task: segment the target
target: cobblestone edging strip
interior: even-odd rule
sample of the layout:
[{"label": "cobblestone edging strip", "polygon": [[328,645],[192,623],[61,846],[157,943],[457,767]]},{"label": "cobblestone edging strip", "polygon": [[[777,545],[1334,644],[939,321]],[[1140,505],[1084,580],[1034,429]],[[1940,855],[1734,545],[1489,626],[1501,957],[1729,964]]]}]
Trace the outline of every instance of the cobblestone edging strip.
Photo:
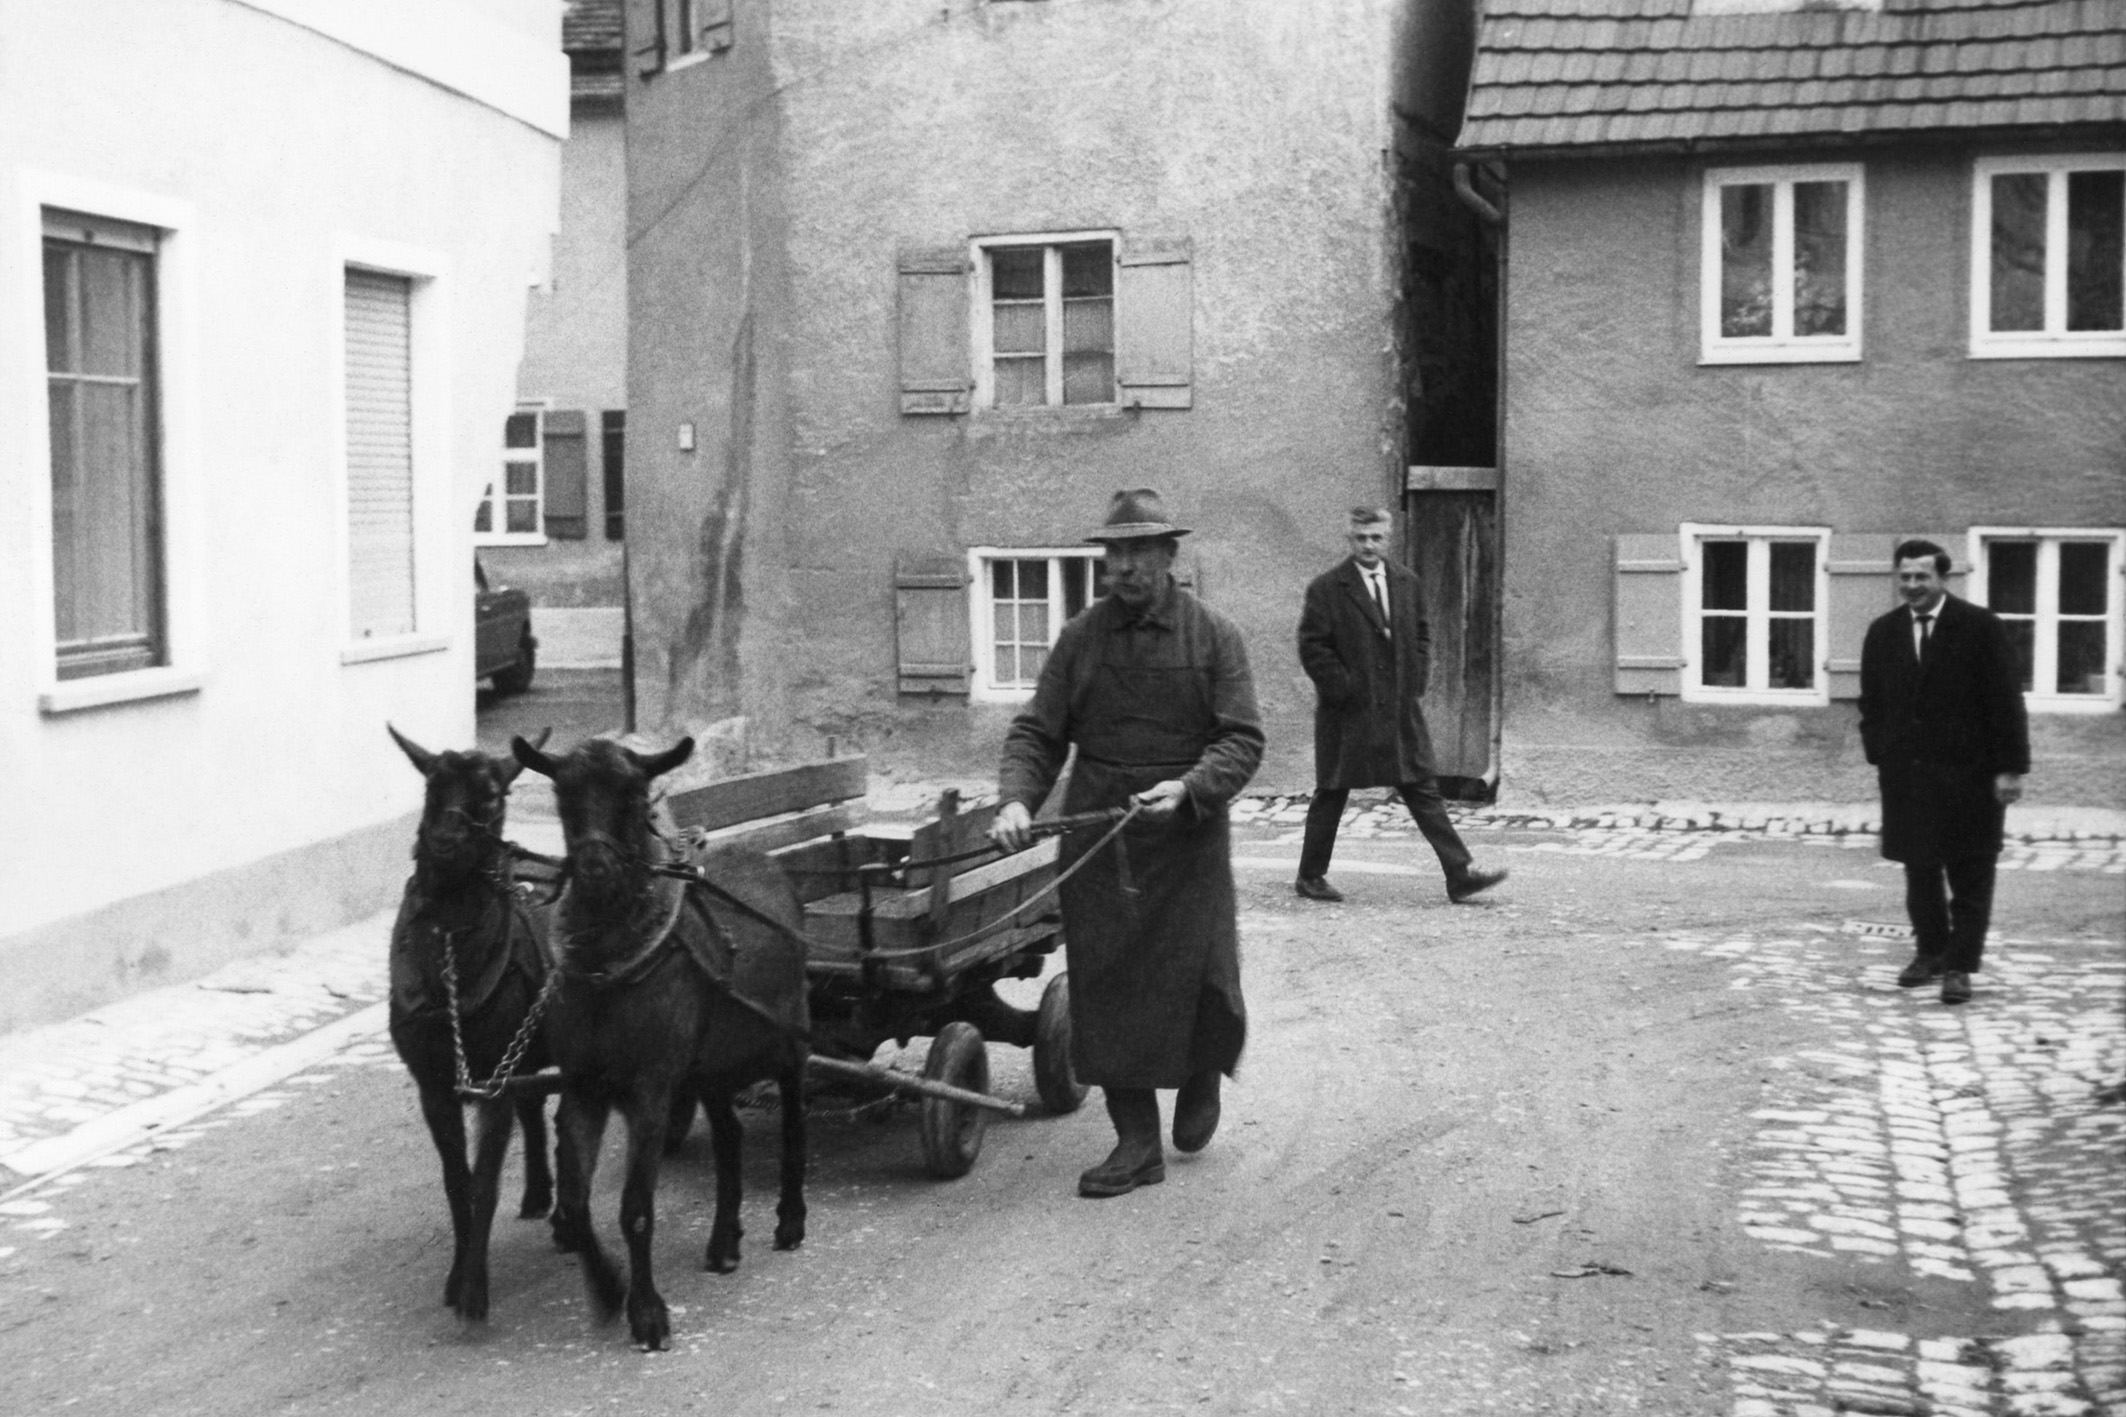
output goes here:
[{"label": "cobblestone edging strip", "polygon": [[[1961,1009],[1940,1008],[1928,991],[1898,991],[1890,980],[1903,949],[1817,937],[1668,940],[1665,947],[1729,958],[1737,991],[1770,990],[1784,1007],[1827,1026],[1832,1044],[1775,1060],[1739,1192],[1739,1218],[1748,1234],[1769,1247],[1830,1263],[1903,1266],[1916,1276],[1979,1285],[2002,1320],[2000,1333],[1907,1334],[1825,1326],[1786,1333],[1699,1334],[1700,1343],[1729,1365],[1736,1417],[1825,1417],[1839,1411],[1967,1417],[2126,1417],[2126,1212],[2117,1200],[2126,1144],[2126,1112],[2098,1095],[2126,1075],[2126,959],[2088,954],[2089,941],[1999,941],[1989,953],[1978,1002]],[[2014,1008],[1986,1008],[1986,995],[2014,998]],[[1854,979],[1855,948],[1869,967]]]}]

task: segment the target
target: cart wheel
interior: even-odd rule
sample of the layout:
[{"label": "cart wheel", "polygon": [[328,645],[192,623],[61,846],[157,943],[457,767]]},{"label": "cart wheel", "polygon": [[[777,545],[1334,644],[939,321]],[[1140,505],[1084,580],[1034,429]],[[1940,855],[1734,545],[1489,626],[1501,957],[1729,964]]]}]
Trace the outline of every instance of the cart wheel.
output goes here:
[{"label": "cart wheel", "polygon": [[1039,1005],[1033,1049],[1033,1066],[1037,1091],[1044,1106],[1053,1114],[1068,1114],[1078,1109],[1090,1089],[1076,1079],[1072,1061],[1068,974],[1059,972],[1046,986]]},{"label": "cart wheel", "polygon": [[[926,1097],[920,1102],[919,1129],[925,1161],[931,1173],[942,1180],[965,1176],[979,1156],[989,1116],[983,1108]],[[926,1058],[923,1077],[985,1094],[990,1086],[986,1045],[979,1030],[962,1020],[946,1024],[934,1038]]]}]

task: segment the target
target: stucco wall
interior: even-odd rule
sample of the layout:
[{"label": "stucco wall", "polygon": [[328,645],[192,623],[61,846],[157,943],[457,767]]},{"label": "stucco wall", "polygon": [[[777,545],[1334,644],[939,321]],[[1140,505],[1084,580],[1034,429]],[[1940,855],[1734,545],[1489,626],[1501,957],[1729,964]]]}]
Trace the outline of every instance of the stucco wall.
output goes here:
[{"label": "stucco wall", "polygon": [[[1308,775],[1311,696],[1291,646],[1301,588],[1337,556],[1343,508],[1390,498],[1401,469],[1392,326],[1396,263],[1384,154],[1391,144],[1391,60],[1404,29],[1402,0],[955,5],[777,0],[740,6],[736,45],[727,54],[637,87],[630,99],[635,265],[632,397],[644,491],[664,512],[636,527],[639,694],[645,723],[698,724],[744,714],[756,754],[814,752],[826,734],[917,769],[989,772],[1010,707],[897,697],[892,569],[896,551],[946,553],[974,545],[1073,545],[1097,522],[1115,488],[1150,483],[1189,526],[1203,594],[1246,631],[1273,746],[1264,784]],[[913,417],[897,411],[895,254],[901,247],[953,245],[973,235],[1104,229],[1189,236],[1193,246],[1193,408],[1131,412]],[[676,453],[676,425],[698,419],[699,450]]]},{"label": "stucco wall", "polygon": [[[21,515],[0,526],[0,603],[46,612],[0,616],[0,749],[11,805],[0,824],[0,975],[20,942],[75,950],[73,1007],[94,993],[156,981],[236,939],[266,949],[291,927],[320,924],[288,854],[314,848],[328,864],[330,914],[381,907],[398,888],[397,872],[346,876],[342,845],[403,821],[419,805],[419,782],[382,730],[387,718],[434,747],[472,740],[472,614],[466,541],[477,484],[513,395],[526,288],[541,272],[556,194],[556,136],[294,22],[224,0],[98,0],[67,5],[0,3],[0,343],[0,496],[18,510],[49,503],[38,208],[57,194],[93,213],[167,223],[159,346],[172,637],[177,668],[197,682],[188,692],[57,714],[39,711],[53,681],[48,519]],[[423,277],[414,297],[417,632],[427,652],[350,663],[344,583],[339,313],[348,259],[390,266],[403,255]],[[174,892],[160,947],[133,960],[93,925],[96,910],[156,892]],[[207,911],[177,888],[211,875],[221,882]],[[551,84],[567,84],[558,55],[534,66]],[[488,21],[444,5],[452,32]]]},{"label": "stucco wall", "polygon": [[[1700,705],[1613,693],[1613,538],[1693,522],[1826,525],[1839,532],[1962,532],[1972,525],[2119,526],[2126,510],[2126,368],[2118,359],[1974,360],[1967,357],[1971,151],[1941,146],[1866,152],[1864,361],[1859,363],[1699,367],[1699,165],[1675,160],[1516,163],[1511,171],[1505,522],[1503,793],[1523,800],[1578,801],[1665,797],[1859,800],[1874,794],[1849,701],[1793,710]],[[2115,712],[2098,717],[2034,716],[2034,799],[2115,806],[2121,800],[2126,722]]]}]

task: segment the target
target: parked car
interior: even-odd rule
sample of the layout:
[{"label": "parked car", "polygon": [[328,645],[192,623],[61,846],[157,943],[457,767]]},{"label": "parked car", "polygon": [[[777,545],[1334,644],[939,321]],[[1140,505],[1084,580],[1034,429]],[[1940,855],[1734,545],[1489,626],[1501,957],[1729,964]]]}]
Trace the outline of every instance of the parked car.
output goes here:
[{"label": "parked car", "polygon": [[489,678],[497,695],[519,694],[529,689],[535,673],[537,642],[531,631],[529,595],[523,590],[491,584],[480,560],[475,557],[476,644],[476,678]]}]

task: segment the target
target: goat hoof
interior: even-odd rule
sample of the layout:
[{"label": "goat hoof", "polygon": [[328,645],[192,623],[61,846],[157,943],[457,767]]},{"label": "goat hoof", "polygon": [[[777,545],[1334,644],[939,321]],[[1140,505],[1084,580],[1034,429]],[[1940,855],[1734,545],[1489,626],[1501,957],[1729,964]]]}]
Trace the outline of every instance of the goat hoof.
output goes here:
[{"label": "goat hoof", "polygon": [[657,1351],[665,1347],[670,1333],[670,1326],[667,1307],[660,1298],[630,1303],[630,1330],[635,1343],[647,1351]]},{"label": "goat hoof", "polygon": [[779,1251],[794,1251],[802,1246],[805,1236],[802,1226],[787,1228],[779,1226],[775,1234],[774,1248]]},{"label": "goat hoof", "polygon": [[462,1296],[460,1301],[455,1307],[460,1319],[470,1322],[484,1322],[488,1319],[489,1305],[485,1286],[467,1286],[472,1291]]},{"label": "goat hoof", "polygon": [[741,1260],[737,1254],[721,1254],[712,1247],[707,1254],[705,1260],[705,1269],[712,1273],[727,1274],[737,1271]]},{"label": "goat hoof", "polygon": [[547,1216],[552,1209],[552,1197],[550,1192],[527,1192],[523,1199],[518,1215],[520,1219],[535,1219]]}]

